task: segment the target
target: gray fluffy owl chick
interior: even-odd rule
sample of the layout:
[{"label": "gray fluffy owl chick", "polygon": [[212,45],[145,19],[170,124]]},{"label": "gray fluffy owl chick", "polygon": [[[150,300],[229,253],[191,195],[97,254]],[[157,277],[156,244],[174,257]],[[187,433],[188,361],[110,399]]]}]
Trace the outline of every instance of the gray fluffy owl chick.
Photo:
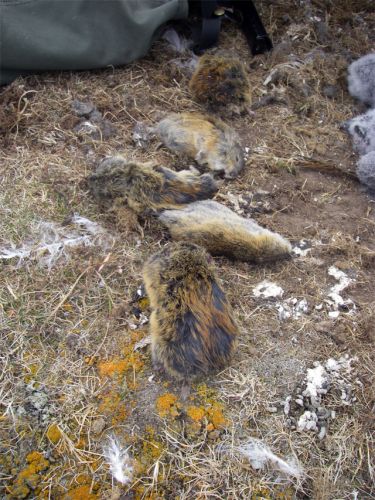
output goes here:
[{"label": "gray fluffy owl chick", "polygon": [[357,174],[360,181],[363,184],[373,193],[375,194],[375,151],[372,151],[361,157],[357,163]]},{"label": "gray fluffy owl chick", "polygon": [[375,52],[362,57],[351,64],[348,69],[348,90],[351,95],[371,107],[375,107]]},{"label": "gray fluffy owl chick", "polygon": [[375,150],[375,109],[371,109],[363,114],[353,118],[343,123],[343,128],[351,135],[354,149],[360,154],[363,155]]}]

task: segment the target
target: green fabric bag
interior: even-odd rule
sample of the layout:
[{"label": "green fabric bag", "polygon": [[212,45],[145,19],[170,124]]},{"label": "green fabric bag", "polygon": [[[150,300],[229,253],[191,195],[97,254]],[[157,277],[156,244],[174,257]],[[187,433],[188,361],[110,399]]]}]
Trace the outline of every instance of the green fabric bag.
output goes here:
[{"label": "green fabric bag", "polygon": [[188,0],[0,0],[0,84],[8,83],[18,76],[49,70],[84,70],[128,63],[145,55],[149,49],[152,42],[158,35],[160,27],[169,20],[182,19],[188,17]]}]

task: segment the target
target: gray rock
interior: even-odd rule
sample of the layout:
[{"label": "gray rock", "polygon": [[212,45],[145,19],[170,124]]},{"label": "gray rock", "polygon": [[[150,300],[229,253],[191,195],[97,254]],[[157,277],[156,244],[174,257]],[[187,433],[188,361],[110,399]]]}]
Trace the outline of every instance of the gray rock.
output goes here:
[{"label": "gray rock", "polygon": [[328,84],[324,86],[322,90],[322,94],[326,97],[332,99],[336,98],[338,96],[339,90],[338,86]]},{"label": "gray rock", "polygon": [[106,422],[104,418],[103,417],[99,417],[99,418],[93,421],[91,429],[93,433],[93,434],[97,435],[102,433],[106,425]]}]

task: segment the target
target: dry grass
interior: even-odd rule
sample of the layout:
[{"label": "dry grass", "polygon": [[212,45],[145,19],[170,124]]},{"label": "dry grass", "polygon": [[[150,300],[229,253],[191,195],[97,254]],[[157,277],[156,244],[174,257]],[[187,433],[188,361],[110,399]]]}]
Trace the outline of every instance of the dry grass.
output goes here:
[{"label": "dry grass", "polygon": [[[223,33],[220,49],[243,55],[249,72],[255,113],[231,121],[251,151],[243,176],[221,188],[218,198],[232,207],[230,200],[242,195],[241,212],[294,241],[305,239],[314,244],[307,256],[263,267],[216,258],[224,286],[235,310],[241,331],[240,346],[233,365],[204,386],[194,386],[189,403],[178,402],[167,419],[159,416],[155,400],[174,387],[153,378],[148,347],[139,349],[134,359],[133,346],[147,335],[147,327],[132,301],[141,281],[142,262],[168,238],[161,228],[148,221],[141,221],[141,230],[132,230],[124,213],[100,212],[89,197],[83,181],[105,155],[123,153],[128,159],[156,161],[177,169],[187,164],[152,141],[145,150],[135,146],[130,135],[137,120],[152,124],[162,112],[201,110],[190,98],[188,90],[189,73],[168,62],[176,55],[157,42],[148,57],[124,68],[38,76],[21,79],[1,91],[0,133],[2,175],[0,181],[0,246],[19,245],[33,237],[31,228],[41,220],[61,225],[75,212],[101,224],[115,237],[109,248],[91,247],[71,249],[68,258],[58,260],[49,271],[31,259],[18,265],[16,260],[1,263],[0,318],[0,436],[1,448],[0,487],[5,498],[118,498],[129,492],[129,498],[355,498],[374,498],[374,315],[374,205],[353,179],[354,159],[348,139],[338,125],[360,109],[346,92],[345,69],[350,60],[370,51],[375,20],[369,2],[286,2],[262,3],[262,15],[275,43],[285,42],[271,54],[251,59],[242,34],[229,25]],[[324,404],[337,413],[323,442],[314,433],[292,431],[283,412],[283,401],[300,386],[311,363],[346,353],[358,356],[354,374],[356,402],[346,407],[335,390],[327,395]],[[305,470],[305,480],[280,480],[272,469],[256,471],[234,449],[252,436],[264,440],[280,457],[296,456]],[[326,310],[317,309],[333,282],[326,270],[333,264],[355,276],[355,281],[344,293],[357,303],[356,316],[341,314],[336,321],[328,319]],[[265,278],[281,285],[287,297],[307,298],[310,313],[297,320],[280,321],[274,306],[253,297],[252,288]],[[135,473],[131,486],[114,485],[103,456],[103,444],[113,431],[134,457]],[[79,120],[71,108],[72,99],[91,100],[116,131],[107,137],[102,129],[95,138],[73,130]],[[40,450],[50,465],[33,480],[28,475],[26,455]],[[186,403],[200,407],[205,416],[198,424],[188,419]],[[221,410],[226,420],[224,426],[213,425],[213,412]],[[113,363],[113,376],[101,376],[101,363]],[[319,30],[315,16],[319,16],[329,26],[326,35]],[[335,85],[335,98],[324,97],[324,86]],[[262,84],[275,68],[278,76],[268,87]],[[53,423],[59,431],[55,442],[48,437]],[[262,105],[264,95],[274,96],[277,103]],[[293,52],[295,65],[288,65]]]}]

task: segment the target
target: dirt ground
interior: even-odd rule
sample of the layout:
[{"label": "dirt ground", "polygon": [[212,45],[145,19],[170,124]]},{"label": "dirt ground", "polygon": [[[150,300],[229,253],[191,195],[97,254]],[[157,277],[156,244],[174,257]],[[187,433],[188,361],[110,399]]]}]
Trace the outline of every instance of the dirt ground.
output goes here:
[{"label": "dirt ground", "polygon": [[[0,252],[30,248],[23,257],[1,259],[0,319],[1,323],[0,356],[0,498],[127,499],[202,499],[293,498],[340,499],[375,498],[374,445],[375,231],[374,202],[355,178],[356,155],[340,123],[365,110],[347,93],[346,72],[349,62],[375,49],[375,16],[370,1],[256,2],[275,46],[273,53],[252,58],[240,30],[225,24],[219,48],[245,62],[251,86],[253,113],[235,117],[221,116],[239,132],[248,161],[239,179],[222,184],[216,200],[288,238],[295,247],[308,248],[287,261],[260,266],[215,258],[222,283],[233,306],[240,329],[240,343],[232,366],[217,376],[193,385],[190,397],[184,403],[174,384],[154,376],[147,343],[149,310],[145,299],[137,297],[144,260],[169,240],[166,230],[149,220],[137,221],[128,210],[101,211],[91,198],[83,181],[105,155],[122,154],[128,159],[149,160],[177,169],[190,165],[152,140],[144,148],[134,142],[132,132],[137,121],[152,125],[164,112],[204,110],[192,101],[188,90],[189,70],[175,63],[182,58],[164,41],[156,42],[146,58],[122,68],[88,72],[47,74],[18,80],[0,92],[1,187],[0,192]],[[319,411],[329,415],[324,422],[325,436],[314,430],[302,429],[298,420],[313,407],[296,403],[306,386],[307,371],[331,359],[344,360],[337,376],[333,374],[326,394],[319,395]],[[304,471],[300,474],[286,474],[272,461],[258,469],[240,450],[252,438],[258,438],[283,460],[293,459]],[[123,485],[112,478],[104,452],[109,436],[115,436],[131,457],[132,471],[128,484]],[[327,293],[338,281],[329,271],[332,265],[348,279],[348,286],[340,292],[347,302],[336,313]],[[285,292],[278,298],[255,297],[253,289],[264,280],[278,284]],[[95,121],[80,117],[72,107],[73,100],[92,103],[101,114]],[[61,249],[61,238],[83,238],[83,243]],[[73,213],[100,224],[93,231],[87,222],[74,223]],[[51,258],[51,249],[40,245],[57,241],[57,257]],[[300,313],[296,307],[304,299],[307,305]],[[289,306],[290,317],[281,314]]]}]

